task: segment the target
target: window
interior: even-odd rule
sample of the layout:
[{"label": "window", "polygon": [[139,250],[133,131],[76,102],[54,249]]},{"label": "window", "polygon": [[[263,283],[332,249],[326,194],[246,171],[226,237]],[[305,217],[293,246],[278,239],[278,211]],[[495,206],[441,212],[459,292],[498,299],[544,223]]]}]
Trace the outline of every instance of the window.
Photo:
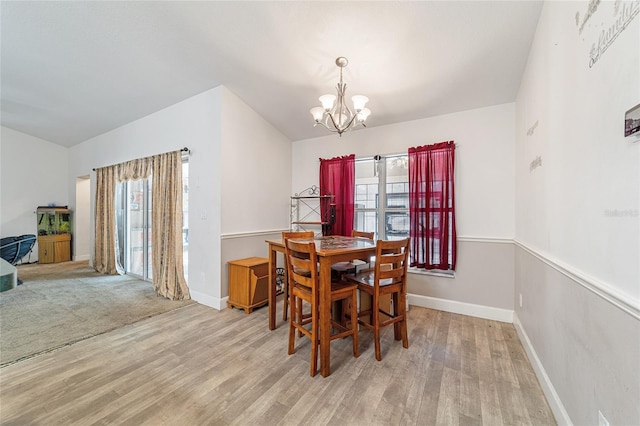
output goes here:
[{"label": "window", "polygon": [[408,157],[406,154],[383,157],[356,159],[355,188],[355,215],[354,228],[361,231],[374,232],[376,239],[396,240],[409,237]]}]

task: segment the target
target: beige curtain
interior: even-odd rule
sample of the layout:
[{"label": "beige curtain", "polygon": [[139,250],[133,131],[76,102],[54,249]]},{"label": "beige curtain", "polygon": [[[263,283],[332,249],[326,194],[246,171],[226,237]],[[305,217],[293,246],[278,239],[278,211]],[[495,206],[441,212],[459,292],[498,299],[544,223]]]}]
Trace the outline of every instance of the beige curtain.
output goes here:
[{"label": "beige curtain", "polygon": [[147,179],[152,173],[153,157],[148,157],[130,161],[112,166],[116,168],[116,178],[120,183],[128,180],[134,180]]},{"label": "beige curtain", "polygon": [[152,170],[153,181],[152,196],[152,221],[153,225],[152,244],[153,249],[152,258],[152,264],[153,280],[156,293],[172,300],[190,299],[189,291],[184,277],[183,262],[182,223],[182,162],[180,150],[154,156]]},{"label": "beige curtain", "polygon": [[152,193],[152,267],[153,282],[156,293],[172,300],[190,299],[189,291],[184,277],[182,235],[182,163],[181,150],[149,157],[138,159],[108,167],[97,169],[95,232],[96,238],[94,268],[100,272],[107,274],[124,273],[116,259],[115,188],[116,179],[120,182],[128,180],[147,179],[151,174],[153,178]]},{"label": "beige curtain", "polygon": [[106,274],[123,274],[124,272],[116,260],[116,223],[115,204],[116,166],[103,167],[96,170],[96,187],[95,222],[94,267],[98,272]]}]

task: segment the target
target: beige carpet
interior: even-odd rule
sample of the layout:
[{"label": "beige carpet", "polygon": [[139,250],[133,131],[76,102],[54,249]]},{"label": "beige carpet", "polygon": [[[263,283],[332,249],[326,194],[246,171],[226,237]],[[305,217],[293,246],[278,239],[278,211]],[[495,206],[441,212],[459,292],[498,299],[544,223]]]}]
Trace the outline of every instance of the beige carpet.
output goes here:
[{"label": "beige carpet", "polygon": [[147,318],[185,306],[194,301],[172,301],[156,296],[151,283],[128,276],[110,276],[100,274],[88,266],[88,261],[43,265],[35,264],[18,266],[18,276],[24,283],[11,290],[0,293],[0,367],[83,340]]}]

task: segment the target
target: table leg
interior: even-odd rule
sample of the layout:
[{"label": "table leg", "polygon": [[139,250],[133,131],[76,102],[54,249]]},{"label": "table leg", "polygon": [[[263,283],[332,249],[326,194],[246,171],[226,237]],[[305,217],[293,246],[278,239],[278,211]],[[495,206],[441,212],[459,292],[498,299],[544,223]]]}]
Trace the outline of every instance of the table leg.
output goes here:
[{"label": "table leg", "polygon": [[320,323],[320,363],[321,373],[324,378],[330,375],[330,342],[331,320],[331,260],[327,257],[320,257],[320,313],[319,317]]},{"label": "table leg", "polygon": [[277,258],[276,256],[277,252],[270,244],[269,249],[269,275],[268,298],[269,320],[269,329],[272,330],[276,329],[276,291],[277,293],[276,284],[276,264]]}]

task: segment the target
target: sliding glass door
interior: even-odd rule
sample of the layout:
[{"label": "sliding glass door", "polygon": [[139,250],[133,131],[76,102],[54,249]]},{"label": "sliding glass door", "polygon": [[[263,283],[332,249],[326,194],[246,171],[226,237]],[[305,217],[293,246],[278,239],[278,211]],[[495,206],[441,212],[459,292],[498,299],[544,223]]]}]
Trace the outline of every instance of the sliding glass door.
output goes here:
[{"label": "sliding glass door", "polygon": [[189,199],[189,165],[188,161],[183,161],[182,166],[182,181],[183,213],[183,266],[185,279],[188,283],[188,259],[189,237],[188,219],[189,215],[188,203]]},{"label": "sliding glass door", "polygon": [[118,236],[118,258],[126,273],[134,275],[144,279],[152,279],[151,255],[152,251],[151,237],[152,233],[151,208],[151,194],[152,182],[151,177],[148,179],[123,182],[117,185],[116,205]]},{"label": "sliding glass door", "polygon": [[[116,211],[117,233],[116,252],[118,261],[127,274],[131,274],[146,280],[152,280],[152,234],[153,230],[152,217],[152,178],[123,182],[116,185]],[[187,279],[188,257],[188,162],[184,161],[183,168],[183,254],[185,277]]]}]

